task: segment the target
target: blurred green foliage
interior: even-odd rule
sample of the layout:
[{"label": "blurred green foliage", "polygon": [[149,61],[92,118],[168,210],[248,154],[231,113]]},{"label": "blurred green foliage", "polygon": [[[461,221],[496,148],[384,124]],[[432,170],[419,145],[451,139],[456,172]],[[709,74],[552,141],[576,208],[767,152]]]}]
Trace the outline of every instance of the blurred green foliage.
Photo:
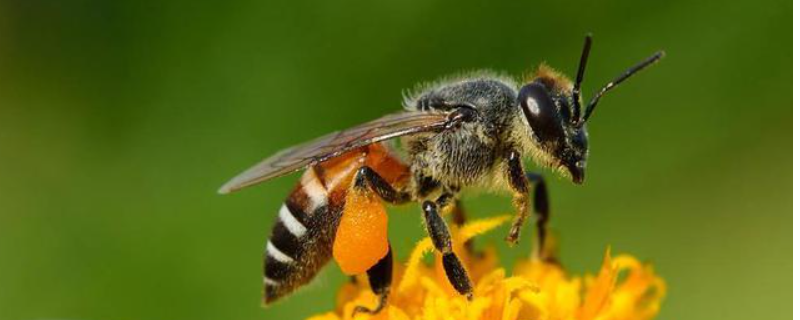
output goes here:
[{"label": "blurred green foliage", "polygon": [[[606,97],[591,123],[592,152],[585,186],[577,187],[549,173],[555,231],[560,235],[561,257],[570,270],[580,274],[598,268],[605,246],[652,261],[670,286],[660,319],[788,319],[791,312],[791,64],[791,3],[787,1],[440,1],[236,1],[205,3],[192,1],[2,0],[0,10],[0,319],[296,319],[332,308],[335,290],[345,278],[331,265],[315,283],[266,311],[260,307],[261,254],[269,228],[296,177],[282,178],[228,197],[214,193],[227,178],[280,148],[399,109],[400,92],[418,82],[469,69],[490,68],[520,75],[542,61],[573,75],[584,33],[591,30],[596,38],[585,85],[589,91],[657,49],[667,50],[667,58]],[[416,206],[392,209],[390,232],[399,260],[423,234]],[[467,200],[473,218],[511,211],[508,198],[480,195]],[[481,241],[500,245],[505,264],[529,254],[530,242],[511,249],[500,243],[504,232],[495,232]]]}]

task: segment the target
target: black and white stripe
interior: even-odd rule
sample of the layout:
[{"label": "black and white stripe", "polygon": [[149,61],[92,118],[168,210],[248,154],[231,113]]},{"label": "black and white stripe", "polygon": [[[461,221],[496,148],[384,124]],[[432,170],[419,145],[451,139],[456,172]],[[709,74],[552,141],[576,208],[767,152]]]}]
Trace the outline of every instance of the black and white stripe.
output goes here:
[{"label": "black and white stripe", "polygon": [[272,234],[265,248],[264,263],[264,277],[265,303],[270,303],[291,292],[298,287],[309,282],[316,274],[323,265],[329,261],[332,255],[332,248],[333,238],[341,211],[341,205],[332,205],[328,196],[328,191],[313,170],[308,170],[304,175],[300,184],[288,198],[278,211],[277,218],[272,229]]},{"label": "black and white stripe", "polygon": [[328,191],[313,168],[305,172],[301,179],[301,184],[303,192],[306,194],[308,200],[306,210],[307,212],[311,213],[328,204]]},{"label": "black and white stripe", "polygon": [[295,265],[302,256],[304,252],[303,244],[303,237],[308,233],[308,229],[303,221],[306,220],[307,215],[295,205],[291,201],[287,201],[279,210],[278,218],[273,227],[271,237],[266,246],[265,255],[264,283],[268,291],[270,287],[280,287],[283,281],[289,277],[297,266]]},{"label": "black and white stripe", "polygon": [[278,215],[279,221],[294,237],[299,238],[303,237],[306,234],[307,230],[306,226],[295,216],[295,213],[293,213],[288,209],[287,205],[284,204],[281,208]]}]

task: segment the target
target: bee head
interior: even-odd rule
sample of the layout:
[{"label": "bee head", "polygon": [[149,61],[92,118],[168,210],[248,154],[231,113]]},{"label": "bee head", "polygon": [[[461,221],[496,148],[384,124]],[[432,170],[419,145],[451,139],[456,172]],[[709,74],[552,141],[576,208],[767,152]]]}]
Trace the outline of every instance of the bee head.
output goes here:
[{"label": "bee head", "polygon": [[539,152],[541,162],[556,169],[560,169],[569,175],[574,183],[579,184],[583,181],[588,148],[588,140],[585,123],[576,120],[579,104],[572,95],[572,83],[564,77],[546,66],[541,66],[533,80],[521,88],[518,95],[518,103],[522,110],[533,134],[533,139]]},{"label": "bee head", "polygon": [[660,59],[665,53],[659,52],[627,70],[621,75],[607,84],[593,96],[586,109],[582,113],[581,84],[591,46],[591,35],[586,36],[576,79],[574,84],[566,77],[546,66],[542,65],[532,79],[519,90],[517,102],[522,111],[533,134],[532,138],[541,163],[567,173],[575,184],[583,183],[588,152],[588,137],[586,123],[600,99],[607,92],[634,74]]}]

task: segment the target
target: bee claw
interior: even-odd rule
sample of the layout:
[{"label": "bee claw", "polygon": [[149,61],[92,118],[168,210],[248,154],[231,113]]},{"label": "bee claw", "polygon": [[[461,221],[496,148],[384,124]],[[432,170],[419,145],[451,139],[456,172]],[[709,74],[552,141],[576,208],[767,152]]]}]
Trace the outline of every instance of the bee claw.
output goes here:
[{"label": "bee claw", "polygon": [[363,313],[369,314],[372,315],[378,314],[381,310],[382,308],[371,309],[367,307],[363,306],[356,306],[353,310],[351,316],[353,318],[355,318],[358,314]]},{"label": "bee claw", "polygon": [[519,230],[515,228],[509,232],[509,234],[505,239],[508,244],[512,246],[518,244],[519,240]]},{"label": "bee claw", "polygon": [[371,315],[375,315],[381,312],[384,308],[386,304],[388,297],[388,292],[379,294],[379,301],[377,306],[373,310],[365,306],[356,306],[353,310],[351,316],[353,318],[360,313],[366,313]]}]

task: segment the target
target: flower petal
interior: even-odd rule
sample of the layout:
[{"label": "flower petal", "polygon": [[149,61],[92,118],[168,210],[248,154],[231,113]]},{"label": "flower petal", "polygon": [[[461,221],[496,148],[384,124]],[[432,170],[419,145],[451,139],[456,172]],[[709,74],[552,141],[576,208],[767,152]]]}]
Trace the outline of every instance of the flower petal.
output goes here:
[{"label": "flower petal", "polygon": [[407,262],[405,271],[401,279],[398,289],[399,292],[405,292],[412,286],[419,276],[419,267],[425,254],[433,250],[433,245],[431,239],[426,237],[425,239],[419,241],[413,250]]}]

